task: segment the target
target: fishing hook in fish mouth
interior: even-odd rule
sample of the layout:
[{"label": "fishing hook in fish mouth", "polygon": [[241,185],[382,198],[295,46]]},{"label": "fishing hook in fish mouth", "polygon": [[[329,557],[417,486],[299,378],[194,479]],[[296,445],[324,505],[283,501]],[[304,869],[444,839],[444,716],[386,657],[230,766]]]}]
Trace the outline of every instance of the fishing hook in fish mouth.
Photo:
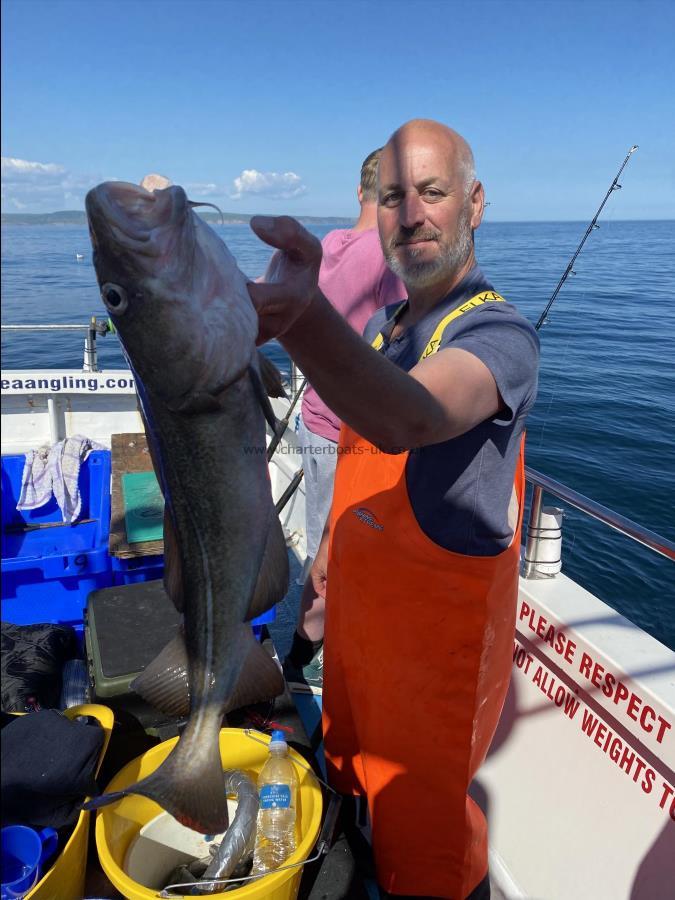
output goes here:
[{"label": "fishing hook in fish mouth", "polygon": [[224,215],[221,209],[216,205],[212,203],[206,202],[200,202],[188,200],[188,205],[192,208],[203,206],[207,206],[213,208],[220,214],[221,218],[221,223],[219,224],[225,225]]},{"label": "fishing hook in fish mouth", "polygon": [[[149,174],[144,177],[139,185],[150,193],[153,193],[158,190],[163,190],[173,186],[173,182],[164,176],[156,174]],[[208,202],[192,201],[188,198],[187,203],[192,208],[203,206],[208,206],[216,210],[221,215],[221,224],[225,225],[224,215],[222,211],[217,205]]]}]

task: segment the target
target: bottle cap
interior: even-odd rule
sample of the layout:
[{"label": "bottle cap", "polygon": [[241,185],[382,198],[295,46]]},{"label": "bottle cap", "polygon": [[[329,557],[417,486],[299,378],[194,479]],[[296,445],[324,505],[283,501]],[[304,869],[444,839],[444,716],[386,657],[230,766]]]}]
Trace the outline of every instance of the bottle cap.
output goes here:
[{"label": "bottle cap", "polygon": [[285,734],[282,730],[273,730],[270,743],[286,743],[286,739]]}]

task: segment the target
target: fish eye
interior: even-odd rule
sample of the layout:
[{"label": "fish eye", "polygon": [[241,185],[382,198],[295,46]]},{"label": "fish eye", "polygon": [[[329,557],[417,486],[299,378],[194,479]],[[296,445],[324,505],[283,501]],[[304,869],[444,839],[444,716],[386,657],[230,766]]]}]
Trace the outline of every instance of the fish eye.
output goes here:
[{"label": "fish eye", "polygon": [[124,288],[119,285],[109,283],[105,283],[101,289],[101,296],[106,307],[112,314],[121,315],[126,311],[128,304],[127,294]]}]

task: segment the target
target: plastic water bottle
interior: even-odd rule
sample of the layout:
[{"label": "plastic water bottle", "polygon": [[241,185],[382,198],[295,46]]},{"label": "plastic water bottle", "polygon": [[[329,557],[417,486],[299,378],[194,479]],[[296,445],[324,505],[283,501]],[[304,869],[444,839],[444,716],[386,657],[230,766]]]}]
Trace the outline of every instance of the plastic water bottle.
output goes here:
[{"label": "plastic water bottle", "polygon": [[283,731],[273,731],[269,745],[270,755],[258,776],[259,808],[252,874],[262,875],[281,866],[295,850],[295,831],[298,783],[293,764],[288,755],[288,749]]}]

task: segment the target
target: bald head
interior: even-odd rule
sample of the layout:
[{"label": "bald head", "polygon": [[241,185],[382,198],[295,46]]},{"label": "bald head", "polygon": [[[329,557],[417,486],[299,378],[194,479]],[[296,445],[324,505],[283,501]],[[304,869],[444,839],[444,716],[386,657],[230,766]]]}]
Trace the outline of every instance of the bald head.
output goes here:
[{"label": "bald head", "polygon": [[411,298],[415,292],[439,296],[450,289],[474,265],[473,232],[479,225],[482,218],[484,199],[482,186],[475,178],[473,155],[468,144],[461,135],[441,123],[424,119],[416,119],[403,124],[390,138],[382,151],[378,168],[378,225],[382,246],[389,266],[405,283]]},{"label": "bald head", "polygon": [[449,173],[458,175],[462,183],[464,195],[468,196],[476,176],[473,153],[467,141],[457,132],[442,123],[428,119],[412,119],[401,126],[392,134],[382,151],[382,155],[387,154],[391,157],[400,153],[404,146],[417,143],[434,145],[445,158]]}]

